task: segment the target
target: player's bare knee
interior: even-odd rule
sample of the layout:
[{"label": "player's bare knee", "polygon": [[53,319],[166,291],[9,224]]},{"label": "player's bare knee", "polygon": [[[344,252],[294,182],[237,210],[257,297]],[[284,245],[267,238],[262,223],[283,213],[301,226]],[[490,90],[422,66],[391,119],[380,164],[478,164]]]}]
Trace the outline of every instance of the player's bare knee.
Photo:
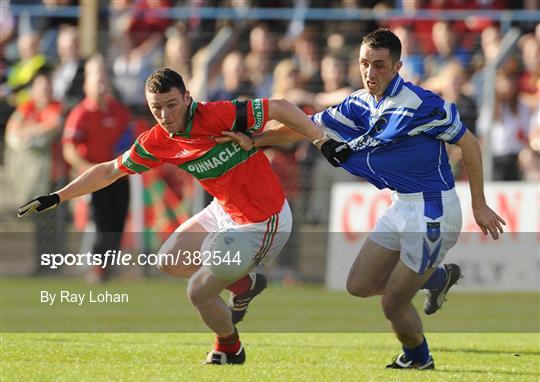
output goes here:
[{"label": "player's bare knee", "polygon": [[194,306],[198,306],[204,303],[205,298],[204,293],[204,286],[197,282],[192,279],[190,279],[187,289],[187,296],[190,301]]},{"label": "player's bare knee", "polygon": [[370,297],[371,295],[368,290],[365,289],[358,285],[353,282],[347,282],[346,288],[347,288],[348,293],[354,296],[364,298]]},{"label": "player's bare knee", "polygon": [[372,290],[356,280],[354,277],[348,277],[346,284],[346,288],[349,294],[350,294],[357,297],[365,298],[373,296]]},{"label": "player's bare knee", "polygon": [[[162,256],[159,256],[157,265],[155,266],[159,269],[158,270],[166,274],[173,276],[177,276],[178,274],[177,266],[175,264],[171,264],[166,257]],[[164,253],[162,252],[157,252],[160,253]]]},{"label": "player's bare knee", "polygon": [[158,252],[159,256],[158,258],[158,262],[156,266],[158,270],[168,275],[177,277],[188,278],[196,272],[198,268],[197,266],[183,264],[182,258],[172,255],[177,252],[176,248],[177,244],[172,240],[168,239],[161,247]]},{"label": "player's bare knee", "polygon": [[[174,275],[174,267],[168,262],[168,258],[165,256],[158,256],[158,263],[156,266],[158,270],[169,275]],[[158,249],[158,254],[167,254],[172,249],[173,245],[173,241],[170,236],[161,246],[159,250]]]},{"label": "player's bare knee", "polygon": [[199,288],[193,287],[188,287],[187,290],[187,296],[191,303],[195,306],[201,306],[204,302],[204,300],[201,292]]},{"label": "player's bare knee", "polygon": [[165,262],[161,261],[160,260],[156,266],[159,271],[163,273],[171,275],[170,274],[171,271],[169,267]]},{"label": "player's bare knee", "polygon": [[213,295],[209,293],[206,287],[205,281],[205,277],[200,274],[195,274],[190,279],[188,283],[187,292],[187,296],[190,301],[194,306],[199,307],[203,306],[211,302]]},{"label": "player's bare knee", "polygon": [[178,272],[175,268],[175,267],[168,264],[160,261],[157,265],[158,270],[162,272],[171,276],[178,276]]},{"label": "player's bare knee", "polygon": [[160,271],[168,275],[176,277],[185,278],[189,278],[198,270],[199,266],[187,266],[175,264],[171,264],[165,261],[160,261],[156,266]]}]

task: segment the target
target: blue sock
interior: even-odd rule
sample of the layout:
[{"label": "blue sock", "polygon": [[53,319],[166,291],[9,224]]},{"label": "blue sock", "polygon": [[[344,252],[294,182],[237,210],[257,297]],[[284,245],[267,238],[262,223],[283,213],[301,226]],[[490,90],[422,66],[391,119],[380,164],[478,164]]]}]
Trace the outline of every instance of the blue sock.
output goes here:
[{"label": "blue sock", "polygon": [[403,347],[403,350],[406,357],[409,360],[423,364],[427,362],[429,358],[429,350],[427,342],[424,336],[423,342],[416,348],[409,348]]},{"label": "blue sock", "polygon": [[420,289],[436,290],[444,287],[446,283],[448,277],[443,265],[439,265],[432,274],[431,276]]}]

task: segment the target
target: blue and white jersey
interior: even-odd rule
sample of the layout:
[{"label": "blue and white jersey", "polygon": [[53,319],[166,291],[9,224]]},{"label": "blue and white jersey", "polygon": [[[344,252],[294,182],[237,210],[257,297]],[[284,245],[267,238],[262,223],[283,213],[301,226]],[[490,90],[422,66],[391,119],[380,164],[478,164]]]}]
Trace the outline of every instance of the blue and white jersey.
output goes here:
[{"label": "blue and white jersey", "polygon": [[462,123],[455,105],[446,102],[437,95],[403,80],[400,76],[396,75],[392,80],[380,101],[376,102],[366,89],[362,89],[350,95],[340,104],[313,115],[312,120],[326,131],[329,136],[339,141],[347,142],[354,151],[349,158],[341,167],[353,174],[364,178],[380,189],[388,188],[401,193],[432,192],[445,191],[454,188],[454,180],[451,171],[444,142],[455,143],[466,133],[466,128]]}]

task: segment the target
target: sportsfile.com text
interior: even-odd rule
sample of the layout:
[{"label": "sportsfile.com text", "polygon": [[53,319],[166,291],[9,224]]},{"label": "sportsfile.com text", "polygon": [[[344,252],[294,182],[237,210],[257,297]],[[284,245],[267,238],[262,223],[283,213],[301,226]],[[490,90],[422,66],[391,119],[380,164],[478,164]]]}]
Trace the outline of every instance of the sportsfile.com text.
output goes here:
[{"label": "sportsfile.com text", "polygon": [[41,254],[41,265],[52,269],[56,269],[61,266],[97,266],[103,268],[110,266],[148,265],[152,266],[161,265],[173,265],[177,264],[203,266],[218,265],[222,264],[231,265],[240,265],[241,261],[241,251],[187,251],[179,250],[176,254],[168,253],[155,254],[151,253],[147,254],[143,253],[136,255],[114,250],[108,250],[103,254],[89,252],[85,253],[72,253],[62,254],[58,253],[54,254],[48,253]]}]

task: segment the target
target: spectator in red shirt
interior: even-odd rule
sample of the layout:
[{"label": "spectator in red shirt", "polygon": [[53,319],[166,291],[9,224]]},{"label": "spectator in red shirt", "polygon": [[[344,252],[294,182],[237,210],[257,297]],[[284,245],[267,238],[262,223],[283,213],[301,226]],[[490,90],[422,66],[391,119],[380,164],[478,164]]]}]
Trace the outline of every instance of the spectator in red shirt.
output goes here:
[{"label": "spectator in red shirt", "polygon": [[[64,146],[63,151],[66,161],[80,174],[97,163],[112,160],[117,154],[116,149],[120,140],[128,131],[128,124],[130,120],[130,113],[121,103],[112,97],[104,61],[101,56],[94,56],[85,64],[85,73],[84,90],[86,98],[74,108],[68,116],[66,121],[63,139]],[[93,248],[93,254],[105,254],[107,250],[118,250],[123,230],[129,202],[129,183],[124,177],[107,187],[92,194],[91,209],[96,228],[97,236]],[[106,268],[95,267],[89,277],[89,281],[104,281],[108,275]]]}]

